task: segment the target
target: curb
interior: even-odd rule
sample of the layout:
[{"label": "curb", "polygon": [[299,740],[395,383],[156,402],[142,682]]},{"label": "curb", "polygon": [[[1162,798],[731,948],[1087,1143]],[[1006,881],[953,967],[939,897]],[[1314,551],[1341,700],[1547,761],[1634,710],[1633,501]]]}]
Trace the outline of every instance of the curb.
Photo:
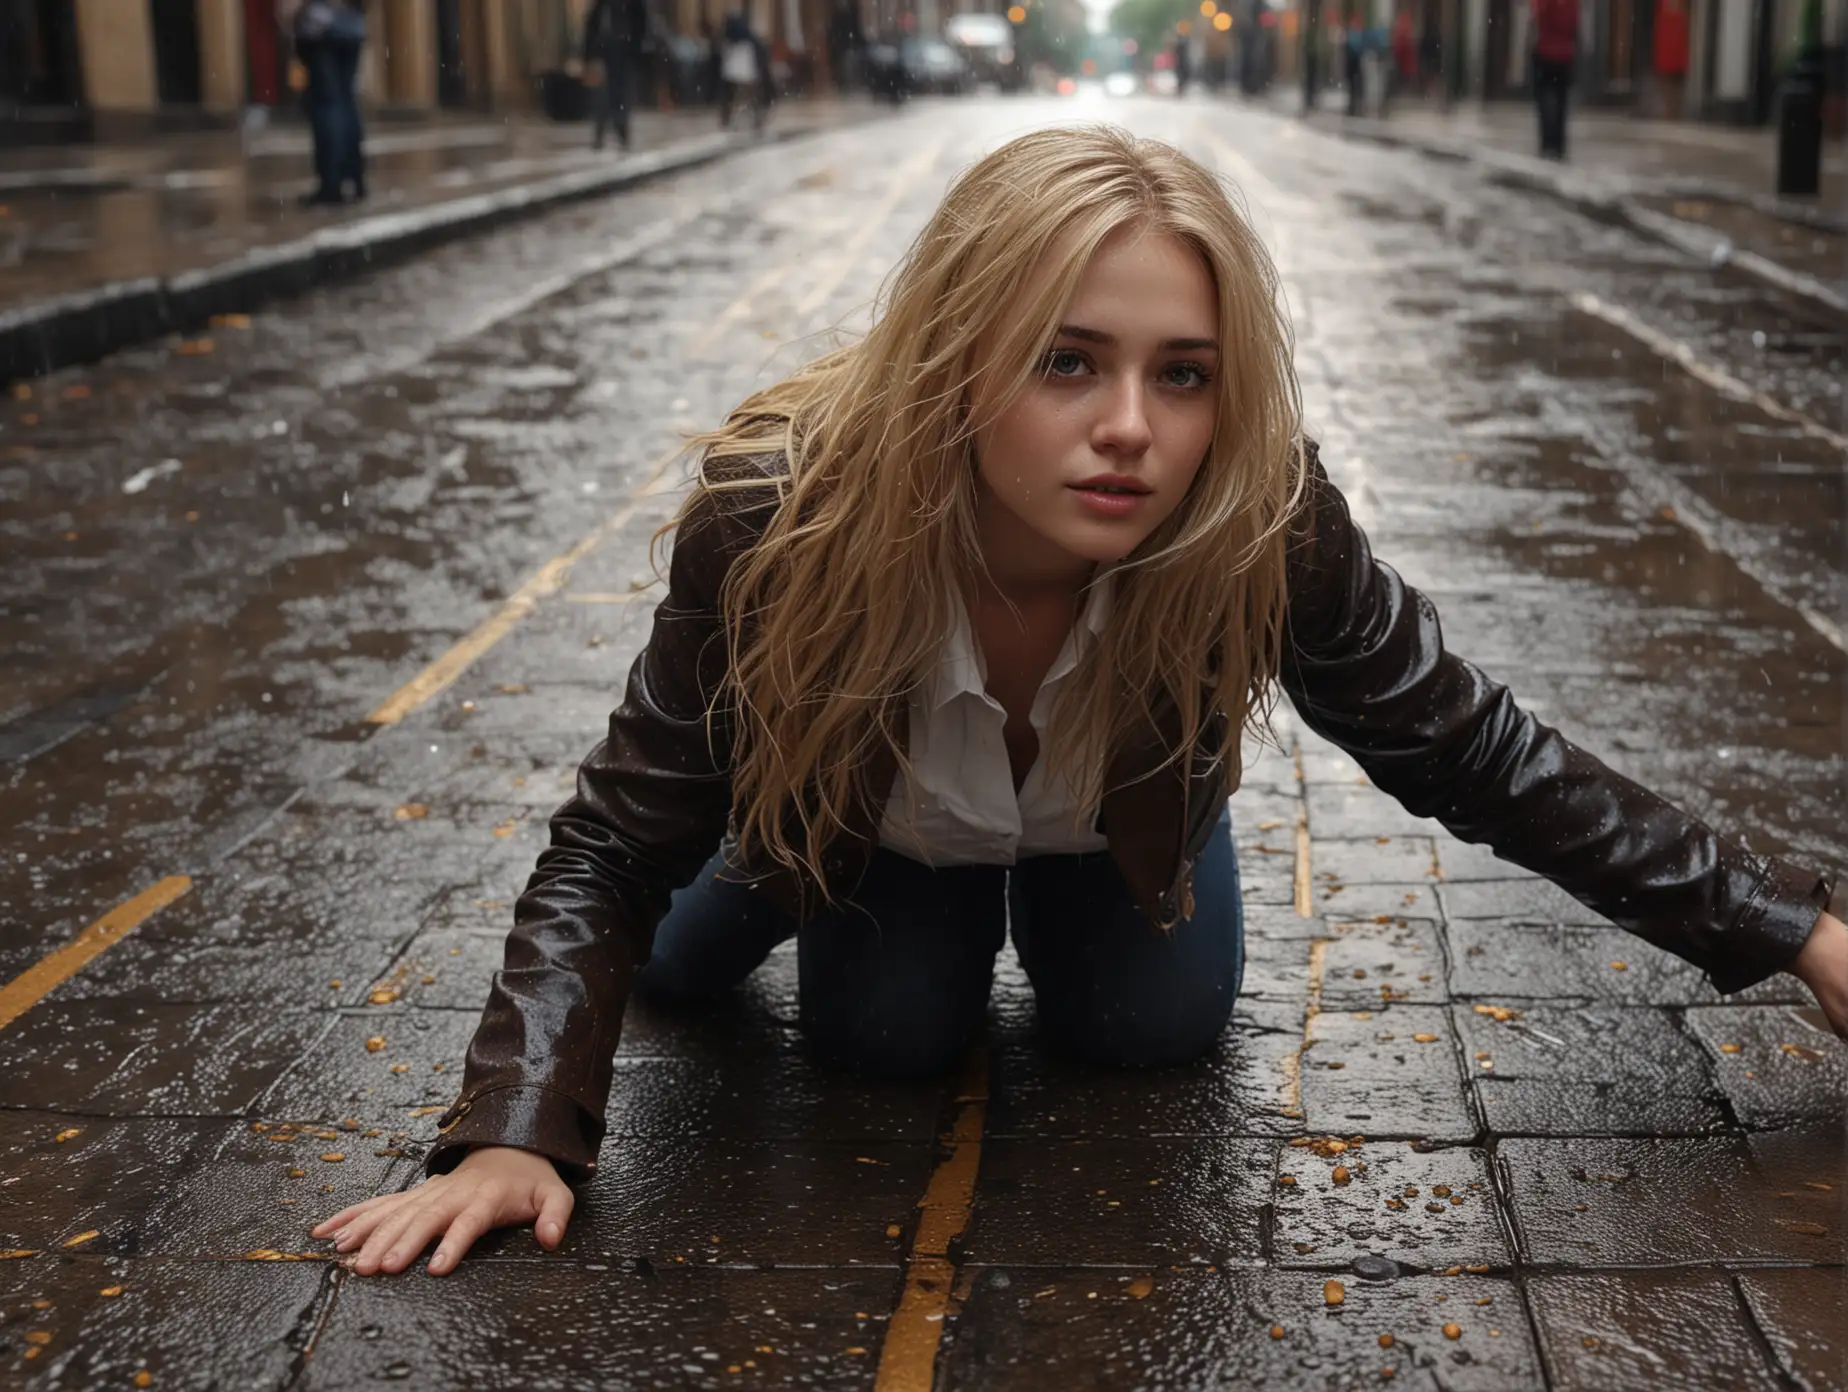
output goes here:
[{"label": "curb", "polygon": [[[1700,260],[1716,271],[1729,266],[1834,317],[1848,320],[1848,297],[1816,277],[1791,269],[1754,252],[1738,248],[1728,238],[1702,226],[1643,207],[1630,195],[1597,186],[1593,181],[1564,173],[1551,165],[1501,151],[1487,150],[1437,137],[1415,135],[1389,129],[1380,122],[1343,119],[1344,125],[1327,133],[1415,152],[1446,161],[1471,164],[1484,171],[1492,182],[1547,196],[1600,221],[1621,225]],[[1760,206],[1746,194],[1709,188],[1706,196]]]},{"label": "curb", "polygon": [[[760,144],[748,137],[717,133],[632,157],[617,167],[574,171],[501,190],[446,201],[411,211],[371,215],[273,246],[252,250],[223,263],[172,275],[123,281],[30,303],[0,313],[0,384],[40,376],[67,366],[94,361],[119,350],[205,324],[213,315],[250,311],[271,300],[300,294],[330,281],[380,267],[442,243],[578,201],[707,164]],[[827,125],[811,124],[772,130],[768,140],[779,144],[825,131]]]}]

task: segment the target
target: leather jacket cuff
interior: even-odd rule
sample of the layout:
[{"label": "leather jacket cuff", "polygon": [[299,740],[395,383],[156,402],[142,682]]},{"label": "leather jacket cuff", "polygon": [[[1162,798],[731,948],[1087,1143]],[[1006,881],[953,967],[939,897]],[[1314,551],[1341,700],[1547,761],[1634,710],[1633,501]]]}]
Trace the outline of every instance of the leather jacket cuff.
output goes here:
[{"label": "leather jacket cuff", "polygon": [[504,1084],[464,1093],[439,1119],[439,1137],[424,1160],[425,1173],[433,1176],[454,1170],[471,1147],[494,1145],[522,1148],[550,1158],[568,1183],[583,1183],[595,1174],[603,1127],[569,1095],[541,1085]]},{"label": "leather jacket cuff", "polygon": [[1737,926],[1738,951],[1729,962],[1714,964],[1708,973],[1713,987],[1724,995],[1744,990],[1780,971],[1787,970],[1804,945],[1822,912],[1845,898],[1835,875],[1816,872],[1778,859],[1768,859],[1764,878],[1747,904]]}]

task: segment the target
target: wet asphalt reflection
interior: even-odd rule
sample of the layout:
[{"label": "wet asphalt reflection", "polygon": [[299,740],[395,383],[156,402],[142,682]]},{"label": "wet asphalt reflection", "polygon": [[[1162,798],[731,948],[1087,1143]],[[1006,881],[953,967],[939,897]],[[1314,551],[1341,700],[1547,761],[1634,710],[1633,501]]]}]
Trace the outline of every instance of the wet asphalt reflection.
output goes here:
[{"label": "wet asphalt reflection", "polygon": [[[1236,182],[1284,272],[1311,428],[1380,555],[1436,600],[1449,642],[1590,750],[1760,850],[1843,863],[1843,329],[1766,289],[1452,164],[1338,141],[1253,109],[1137,101],[1088,106],[973,99],[773,148],[512,227],[229,325],[48,378],[0,406],[0,878],[0,983],[167,875],[194,886],[0,1034],[0,1385],[269,1385],[871,1385],[956,1088],[846,1085],[809,1062],[796,1034],[793,962],[783,953],[712,1018],[626,1022],[605,1166],[558,1258],[505,1233],[449,1280],[358,1281],[308,1259],[307,1226],[355,1197],[408,1183],[459,1068],[517,890],[646,630],[650,534],[673,510],[671,487],[636,496],[676,441],[858,319],[957,168],[1031,123],[1101,116],[1182,145]],[[1041,1056],[1018,966],[1003,962],[987,1059],[984,1154],[937,1356],[941,1386],[1285,1386],[1560,1386],[1843,1384],[1844,1062],[1786,978],[1724,1003],[1691,972],[1366,786],[1353,764],[1286,720],[1303,758],[1259,758],[1234,803],[1253,936],[1247,996],[1221,1057],[1166,1077],[1086,1077]],[[554,557],[616,518],[562,587],[448,688],[392,726],[366,718]],[[1288,850],[1299,813],[1312,833],[1312,914],[1298,915]],[[1359,1258],[1384,1258],[1399,1280],[1357,1276]],[[1685,346],[1706,376],[1663,358],[1659,342]]]}]

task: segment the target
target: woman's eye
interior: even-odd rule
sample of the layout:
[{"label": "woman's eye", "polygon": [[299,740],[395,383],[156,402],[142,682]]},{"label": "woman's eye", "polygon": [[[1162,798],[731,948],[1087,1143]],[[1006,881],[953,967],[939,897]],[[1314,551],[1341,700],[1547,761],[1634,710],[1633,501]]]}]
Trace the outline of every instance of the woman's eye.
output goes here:
[{"label": "woman's eye", "polygon": [[1203,387],[1211,380],[1210,375],[1202,365],[1187,363],[1172,365],[1164,371],[1164,378],[1172,385],[1187,389]]},{"label": "woman's eye", "polygon": [[1047,353],[1043,361],[1043,369],[1048,376],[1072,376],[1084,369],[1085,363],[1083,355],[1075,351],[1055,349]]}]

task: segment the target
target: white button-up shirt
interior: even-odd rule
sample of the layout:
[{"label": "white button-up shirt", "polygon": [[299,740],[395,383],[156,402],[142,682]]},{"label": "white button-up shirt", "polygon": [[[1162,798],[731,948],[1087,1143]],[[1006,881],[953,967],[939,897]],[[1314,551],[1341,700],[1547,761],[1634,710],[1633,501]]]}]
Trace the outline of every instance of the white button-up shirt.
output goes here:
[{"label": "white button-up shirt", "polygon": [[953,602],[954,626],[935,670],[909,698],[909,752],[913,776],[896,778],[880,828],[880,844],[927,865],[1013,864],[1033,855],[1097,852],[1106,849],[1106,839],[1094,830],[1097,808],[1076,809],[1074,790],[1053,770],[1045,733],[1062,684],[1106,625],[1112,605],[1111,581],[1108,577],[1091,589],[1084,611],[1043,680],[1030,711],[1030,724],[1039,738],[1040,752],[1017,795],[1004,739],[1006,711],[986,690],[986,666],[960,595]]}]

